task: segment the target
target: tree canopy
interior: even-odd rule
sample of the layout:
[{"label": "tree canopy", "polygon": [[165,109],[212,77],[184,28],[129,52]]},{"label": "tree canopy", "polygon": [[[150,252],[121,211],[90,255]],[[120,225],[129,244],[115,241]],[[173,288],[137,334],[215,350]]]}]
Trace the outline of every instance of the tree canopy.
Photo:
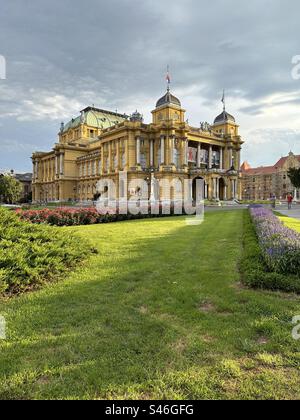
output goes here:
[{"label": "tree canopy", "polygon": [[288,176],[290,179],[292,183],[295,188],[300,188],[300,168],[290,168],[288,172]]},{"label": "tree canopy", "polygon": [[6,203],[12,204],[16,202],[20,199],[22,191],[23,188],[21,183],[13,177],[9,175],[1,175],[0,178],[0,196],[2,200]]}]

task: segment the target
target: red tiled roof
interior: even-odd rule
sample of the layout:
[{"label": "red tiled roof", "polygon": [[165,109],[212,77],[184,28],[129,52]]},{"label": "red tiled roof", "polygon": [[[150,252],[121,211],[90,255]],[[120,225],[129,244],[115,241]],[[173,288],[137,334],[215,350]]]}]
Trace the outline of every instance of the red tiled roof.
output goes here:
[{"label": "red tiled roof", "polygon": [[[282,157],[274,166],[275,168],[279,168],[283,167],[285,163],[288,158],[289,157]],[[300,155],[295,155],[295,159],[296,157],[299,161],[300,163]]]},{"label": "red tiled roof", "polygon": [[265,167],[251,168],[243,171],[243,173],[244,173],[248,175],[264,175],[271,174],[275,172],[275,167],[273,166],[267,166],[269,167]]},{"label": "red tiled roof", "polygon": [[[251,168],[251,166],[247,163],[249,162],[244,162],[241,167],[242,174],[243,173],[247,175],[267,175],[276,172],[276,169],[281,168],[283,167],[289,157],[288,155],[287,157],[283,157],[273,166],[263,166],[255,168]],[[299,161],[300,163],[300,155],[295,155],[295,156]]]},{"label": "red tiled roof", "polygon": [[241,166],[241,171],[243,172],[248,170],[252,168],[251,167],[250,165],[246,160]]}]

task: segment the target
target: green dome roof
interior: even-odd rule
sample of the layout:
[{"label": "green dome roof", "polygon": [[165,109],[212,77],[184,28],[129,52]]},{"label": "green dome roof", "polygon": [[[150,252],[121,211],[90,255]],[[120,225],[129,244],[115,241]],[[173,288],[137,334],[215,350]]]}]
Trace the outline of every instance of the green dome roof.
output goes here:
[{"label": "green dome roof", "polygon": [[116,125],[123,122],[128,119],[127,115],[120,114],[92,107],[89,107],[81,111],[81,116],[71,120],[70,122],[63,126],[63,132],[67,131],[71,128],[75,128],[79,126],[79,125],[83,123],[89,126],[94,127],[100,129],[105,129]]}]

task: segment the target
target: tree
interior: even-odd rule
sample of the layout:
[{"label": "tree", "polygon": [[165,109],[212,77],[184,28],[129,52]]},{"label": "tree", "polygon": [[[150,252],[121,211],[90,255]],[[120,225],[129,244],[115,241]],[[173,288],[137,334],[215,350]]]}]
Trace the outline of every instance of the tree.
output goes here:
[{"label": "tree", "polygon": [[290,179],[294,187],[298,189],[300,188],[300,168],[296,169],[297,168],[290,168],[288,172],[288,176]]},{"label": "tree", "polygon": [[23,188],[21,183],[13,177],[9,175],[1,175],[0,178],[0,195],[5,203],[11,204],[16,202],[20,199],[22,192]]}]

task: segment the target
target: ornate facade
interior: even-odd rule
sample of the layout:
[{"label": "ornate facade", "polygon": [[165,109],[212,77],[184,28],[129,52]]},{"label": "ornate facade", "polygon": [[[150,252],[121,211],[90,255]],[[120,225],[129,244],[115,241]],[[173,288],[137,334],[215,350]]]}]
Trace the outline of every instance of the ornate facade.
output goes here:
[{"label": "ornate facade", "polygon": [[291,152],[288,157],[283,157],[273,166],[253,168],[245,161],[241,167],[242,179],[242,196],[244,200],[268,200],[275,195],[279,199],[285,199],[289,193],[293,194],[295,199],[299,199],[299,192],[295,190],[288,176],[288,172],[290,168],[300,168],[300,156],[296,156]]},{"label": "ornate facade", "polygon": [[[176,179],[182,182],[186,179],[204,179],[204,197],[211,200],[231,200],[240,198],[240,179],[239,172],[242,141],[234,118],[224,110],[215,120],[213,126],[203,122],[199,128],[191,127],[185,119],[185,111],[176,97],[172,95],[168,87],[167,92],[157,103],[152,115],[152,123],[145,124],[141,115],[136,111],[131,117],[91,107],[82,110],[81,115],[66,125],[62,124],[58,142],[49,153],[35,152],[32,157],[33,165],[33,202],[70,201],[86,201],[95,199],[97,182],[101,179],[114,180],[118,186],[119,173],[126,170],[129,183],[133,179],[146,180],[150,187],[152,176],[157,180],[166,179],[171,182]],[[165,190],[159,186],[155,194],[157,200],[165,198]],[[138,193],[131,188],[127,192],[128,198]],[[175,198],[176,193],[175,188],[171,193],[171,199]]]}]

